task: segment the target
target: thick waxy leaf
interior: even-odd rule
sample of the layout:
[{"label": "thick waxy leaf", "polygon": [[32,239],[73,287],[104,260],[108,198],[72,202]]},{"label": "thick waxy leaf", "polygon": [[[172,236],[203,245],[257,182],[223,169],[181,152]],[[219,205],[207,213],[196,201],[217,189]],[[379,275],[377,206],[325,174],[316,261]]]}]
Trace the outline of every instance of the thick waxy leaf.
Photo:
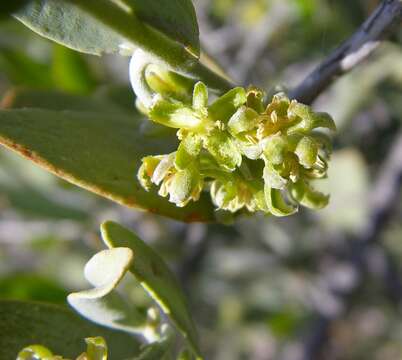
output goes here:
[{"label": "thick waxy leaf", "polygon": [[[53,90],[44,90],[21,88],[18,88],[8,91],[0,103],[0,108],[7,109],[30,108],[38,108],[50,110],[68,110],[94,112],[110,113],[123,112],[127,113],[129,111],[124,111],[121,107],[104,98],[91,98],[87,96],[75,95]],[[136,114],[133,110],[132,114]]]},{"label": "thick waxy leaf", "polygon": [[107,341],[112,358],[119,359],[131,357],[138,353],[138,345],[135,340],[128,335],[97,326],[84,320],[65,307],[31,302],[11,301],[0,301],[0,359],[15,359],[19,351],[30,345],[40,344],[49,349],[55,354],[61,354],[67,358],[74,358],[86,349],[84,338],[102,336]]},{"label": "thick waxy leaf", "polygon": [[[103,53],[117,53],[124,42],[120,35],[116,34],[110,29],[70,2],[62,0],[33,0],[30,4],[18,12],[15,16],[28,27],[43,36],[69,47],[82,52],[99,55]],[[191,0],[155,0],[151,1],[137,0],[123,0],[119,2],[114,1],[115,6],[134,16],[143,22],[144,26],[148,25],[160,31],[172,39],[181,43],[197,54],[199,50],[199,34],[196,16]]]},{"label": "thick waxy leaf", "polygon": [[111,53],[119,51],[119,45],[123,43],[122,38],[111,30],[74,5],[70,3],[60,0],[56,1],[52,0],[33,0],[26,6],[16,13],[15,17],[31,29],[41,35],[52,40],[79,51],[92,54],[99,55],[103,53]]},{"label": "thick waxy leaf", "polygon": [[165,313],[175,324],[182,332],[196,352],[198,352],[197,335],[186,300],[176,279],[163,260],[154,250],[147,245],[134,234],[116,223],[110,222],[106,222],[101,226],[102,236],[104,240],[110,248],[119,247],[123,247],[130,248],[134,254],[134,259],[129,269],[151,297],[155,300]]},{"label": "thick waxy leaf", "polygon": [[141,159],[147,155],[171,152],[177,145],[169,143],[166,138],[158,140],[141,132],[141,123],[133,117],[117,114],[26,109],[27,110],[0,110],[0,143],[46,169],[70,182],[124,205],[142,209],[184,221],[214,221],[214,213],[212,203],[205,193],[197,203],[192,203],[181,209],[157,195],[156,191],[145,191],[136,178],[136,174],[141,164]]},{"label": "thick waxy leaf", "polygon": [[199,31],[194,7],[191,0],[154,0],[150,1],[144,0],[123,0],[123,2],[132,8],[137,16],[147,24],[149,24],[170,37],[188,47],[196,53],[199,53]]},{"label": "thick waxy leaf", "polygon": [[68,301],[75,310],[88,319],[101,325],[134,333],[143,333],[146,323],[146,317],[141,315],[134,307],[128,305],[117,292],[113,291],[121,281],[133,261],[133,252],[127,248],[113,248],[115,249],[105,250],[97,254],[86,264],[84,272],[86,279],[95,287],[89,290],[73,293],[68,296]]}]

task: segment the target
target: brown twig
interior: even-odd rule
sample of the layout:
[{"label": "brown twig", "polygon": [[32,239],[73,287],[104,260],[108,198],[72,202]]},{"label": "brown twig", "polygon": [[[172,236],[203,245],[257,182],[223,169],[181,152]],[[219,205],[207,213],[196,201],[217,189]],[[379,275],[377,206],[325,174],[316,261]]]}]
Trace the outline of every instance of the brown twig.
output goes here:
[{"label": "brown twig", "polygon": [[402,22],[402,0],[384,0],[351,38],[344,43],[338,48],[304,80],[294,90],[290,92],[290,97],[306,104],[310,104],[328,87],[333,83],[336,78],[352,70],[355,66],[368,57],[389,34],[396,26]]}]

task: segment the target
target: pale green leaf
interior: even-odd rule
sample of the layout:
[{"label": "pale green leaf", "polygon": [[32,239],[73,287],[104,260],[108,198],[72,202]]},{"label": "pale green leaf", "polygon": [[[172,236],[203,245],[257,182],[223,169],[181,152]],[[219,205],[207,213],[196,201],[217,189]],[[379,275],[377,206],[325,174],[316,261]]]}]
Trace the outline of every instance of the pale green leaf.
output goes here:
[{"label": "pale green leaf", "polygon": [[129,306],[121,297],[117,292],[113,291],[118,285],[124,276],[133,261],[133,254],[131,250],[127,248],[116,248],[102,251],[92,257],[90,261],[86,264],[84,272],[86,278],[94,288],[88,290],[70,294],[68,297],[68,302],[78,313],[92,321],[104,326],[139,334],[143,332],[146,324],[146,318],[139,313],[133,306]]},{"label": "pale green leaf", "polygon": [[119,51],[119,45],[123,43],[122,37],[111,30],[74,5],[63,0],[33,0],[25,7],[15,14],[15,17],[32,30],[45,37],[78,51],[98,55],[105,53],[113,53]]},{"label": "pale green leaf", "polygon": [[206,193],[197,203],[192,203],[181,209],[158,196],[155,189],[148,192],[144,190],[136,178],[136,174],[141,165],[141,159],[147,155],[168,153],[177,146],[173,140],[170,145],[166,138],[156,139],[141,132],[141,125],[134,117],[117,114],[41,110],[37,109],[28,109],[24,110],[0,110],[0,143],[58,176],[70,182],[124,205],[149,211],[184,221],[215,221],[213,206]]},{"label": "pale green leaf", "polygon": [[180,330],[187,339],[195,351],[199,353],[197,335],[187,302],[176,279],[163,260],[154,250],[147,245],[134,234],[118,224],[113,222],[104,222],[101,227],[102,236],[104,240],[110,248],[119,247],[126,247],[131,249],[134,254],[134,260],[129,269],[148,293],[158,304],[166,314]]},{"label": "pale green leaf", "polygon": [[[43,36],[76,50],[92,54],[113,53],[118,52],[124,41],[121,36],[70,2],[62,0],[33,0],[30,4],[19,11],[15,16],[28,27]],[[139,30],[146,25],[154,28],[174,40],[181,43],[195,53],[199,54],[199,33],[195,10],[190,0],[155,0],[151,1],[137,0],[113,1],[113,5],[128,14]],[[125,24],[128,28],[131,24]]]},{"label": "pale green leaf", "polygon": [[198,54],[199,52],[199,32],[195,10],[191,0],[154,0],[150,1],[144,0],[120,0],[132,9],[135,15],[146,24],[150,25],[160,31],[174,40],[179,42],[193,51]]},{"label": "pale green leaf", "polygon": [[[125,111],[119,106],[105,98],[92,98],[87,96],[68,94],[60,91],[52,90],[44,90],[24,88],[16,88],[8,91],[3,98],[0,104],[0,108],[7,109],[30,108],[40,108],[50,110],[69,110],[93,112],[112,113],[120,112],[125,113],[129,113],[129,110]],[[136,115],[135,111],[130,112],[135,115]],[[132,105],[133,109],[134,110],[134,105]]]}]

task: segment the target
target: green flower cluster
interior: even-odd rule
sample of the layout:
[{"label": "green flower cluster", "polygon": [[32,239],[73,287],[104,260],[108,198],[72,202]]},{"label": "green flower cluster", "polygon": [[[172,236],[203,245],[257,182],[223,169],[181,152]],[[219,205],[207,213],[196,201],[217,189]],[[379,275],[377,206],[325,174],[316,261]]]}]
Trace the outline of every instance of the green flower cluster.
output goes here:
[{"label": "green flower cluster", "polygon": [[329,197],[311,188],[311,180],[323,178],[327,176],[327,162],[331,153],[330,140],[326,134],[318,132],[316,128],[326,128],[335,131],[335,125],[331,117],[325,113],[314,113],[310,107],[289,99],[284,93],[276,94],[267,106],[264,102],[264,95],[262,91],[255,89],[234,88],[209,104],[207,87],[199,81],[194,87],[192,99],[188,101],[179,100],[157,94],[146,111],[150,119],[162,125],[179,129],[177,133],[180,143],[178,150],[171,154],[145,157],[137,177],[144,188],[148,190],[154,185],[159,186],[159,193],[181,208],[191,201],[197,201],[202,191],[208,189],[217,208],[234,212],[245,209],[251,212],[259,211],[277,216],[286,216],[295,213],[300,205],[315,209],[324,207],[328,202]]}]

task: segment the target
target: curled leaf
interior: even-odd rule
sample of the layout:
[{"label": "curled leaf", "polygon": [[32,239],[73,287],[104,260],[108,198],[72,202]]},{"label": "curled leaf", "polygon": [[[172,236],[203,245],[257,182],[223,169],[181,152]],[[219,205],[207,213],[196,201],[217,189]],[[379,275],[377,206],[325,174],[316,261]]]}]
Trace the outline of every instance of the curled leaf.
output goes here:
[{"label": "curled leaf", "polygon": [[118,329],[137,334],[142,334],[146,325],[146,318],[124,301],[119,294],[113,291],[118,285],[124,276],[133,261],[133,253],[131,249],[127,248],[113,248],[115,249],[105,250],[92,257],[85,267],[84,272],[86,278],[94,288],[88,290],[70,294],[68,297],[68,302],[78,313],[96,323],[113,328]]},{"label": "curled leaf", "polygon": [[109,248],[122,247],[131,249],[135,255],[135,259],[130,265],[129,270],[140,283],[147,292],[156,302],[182,333],[196,353],[199,354],[198,342],[198,338],[188,305],[184,296],[176,279],[163,260],[157,253],[134,234],[128,230],[116,223],[108,221],[102,224],[101,229],[103,239]]}]

